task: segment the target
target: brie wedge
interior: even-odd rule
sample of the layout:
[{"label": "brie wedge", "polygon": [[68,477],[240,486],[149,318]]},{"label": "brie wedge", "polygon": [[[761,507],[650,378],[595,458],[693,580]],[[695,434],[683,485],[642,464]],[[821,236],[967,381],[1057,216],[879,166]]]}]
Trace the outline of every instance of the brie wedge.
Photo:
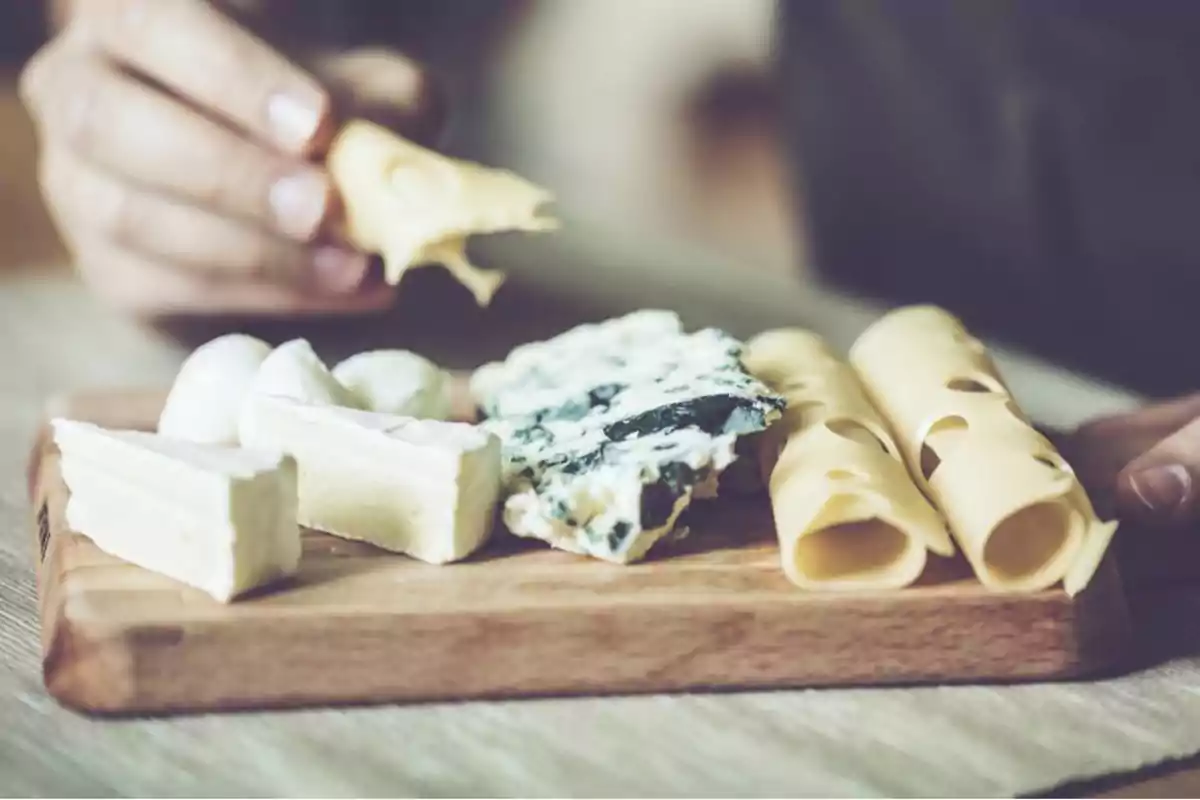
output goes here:
[{"label": "brie wedge", "polygon": [[331,406],[315,406],[279,398],[266,398],[255,436],[265,445],[293,455],[299,467],[299,520],[302,525],[348,539],[359,540],[430,563],[441,564],[465,558],[485,543],[492,532],[500,481],[500,443],[497,437],[470,424],[423,420]]},{"label": "brie wedge", "polygon": [[358,407],[375,412],[428,419],[445,420],[451,415],[450,376],[427,359],[415,353],[402,350],[379,350],[357,354],[338,364],[333,371],[334,378],[349,391]]},{"label": "brie wedge", "polygon": [[145,432],[107,430],[88,423],[57,419],[53,423],[55,442],[61,454],[61,473],[70,493],[66,509],[66,524],[111,555],[205,591],[218,601],[228,602],[240,594],[296,572],[302,551],[297,521],[297,471],[294,459],[276,454],[177,440]]},{"label": "brie wedge", "polygon": [[158,424],[158,433],[168,437],[206,443],[235,445],[239,442],[238,423],[241,407],[260,368],[271,352],[271,346],[257,338],[242,334],[232,334],[214,339],[195,350],[182,364],[167,399]]}]

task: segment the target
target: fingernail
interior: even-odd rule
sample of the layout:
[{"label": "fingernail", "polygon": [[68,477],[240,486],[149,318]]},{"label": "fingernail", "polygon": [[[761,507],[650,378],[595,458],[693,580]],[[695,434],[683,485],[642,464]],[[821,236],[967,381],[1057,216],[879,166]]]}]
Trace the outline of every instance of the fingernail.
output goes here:
[{"label": "fingernail", "polygon": [[307,149],[316,134],[321,121],[324,103],[320,95],[315,92],[311,94],[277,93],[269,97],[267,109],[268,122],[277,144],[290,152],[301,152]]},{"label": "fingernail", "polygon": [[348,251],[333,247],[319,247],[314,252],[313,265],[318,285],[324,290],[339,294],[350,294],[360,288],[368,270],[369,262],[368,257],[363,254]]},{"label": "fingernail", "polygon": [[1171,512],[1183,505],[1188,498],[1192,487],[1192,478],[1187,469],[1178,463],[1147,468],[1131,476],[1130,485],[1140,501],[1148,510],[1158,513]]},{"label": "fingernail", "polygon": [[284,233],[300,240],[307,240],[317,232],[326,213],[329,196],[328,184],[319,174],[305,171],[284,177],[275,183],[270,192],[270,202],[277,226]]}]

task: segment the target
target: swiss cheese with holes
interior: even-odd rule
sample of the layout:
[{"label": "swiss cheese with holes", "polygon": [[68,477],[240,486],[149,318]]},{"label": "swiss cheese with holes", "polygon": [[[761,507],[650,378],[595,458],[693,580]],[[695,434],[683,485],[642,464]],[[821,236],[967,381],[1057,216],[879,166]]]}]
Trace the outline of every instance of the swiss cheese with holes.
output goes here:
[{"label": "swiss cheese with holes", "polygon": [[873,401],[889,422],[911,474],[941,512],[979,580],[990,589],[1034,592],[1061,582],[1069,595],[1077,594],[1091,580],[1118,525],[1100,520],[1071,467],[1019,409],[983,346],[952,314],[931,306],[913,306],[894,311],[873,324],[853,345],[849,358]]},{"label": "swiss cheese with holes", "polygon": [[479,305],[486,305],[505,277],[498,271],[480,269],[471,264],[466,255],[466,240],[471,235],[513,230],[542,231],[557,228],[556,220],[538,215],[539,208],[552,199],[549,193],[512,173],[442,156],[367,121],[355,120],[346,124],[335,138],[327,157],[327,167],[343,201],[345,234],[356,247],[383,256],[386,281],[395,286],[409,268],[430,264],[441,264],[474,295]]},{"label": "swiss cheese with holes", "polygon": [[812,589],[841,590],[894,589],[909,585],[922,574],[930,550],[947,557],[955,551],[942,519],[912,481],[887,425],[868,399],[851,367],[833,354],[822,339],[798,328],[765,332],[748,343],[743,356],[745,368],[789,401],[783,417],[762,439],[761,460],[764,481],[768,484],[784,573],[795,585]]}]

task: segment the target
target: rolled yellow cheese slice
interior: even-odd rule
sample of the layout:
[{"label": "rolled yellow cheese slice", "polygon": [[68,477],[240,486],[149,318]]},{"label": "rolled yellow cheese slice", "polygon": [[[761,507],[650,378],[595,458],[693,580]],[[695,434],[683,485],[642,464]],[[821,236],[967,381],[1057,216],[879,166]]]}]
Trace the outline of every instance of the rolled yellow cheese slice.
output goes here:
[{"label": "rolled yellow cheese slice", "polygon": [[784,574],[798,587],[826,590],[880,590],[901,588],[914,582],[923,571],[930,550],[947,557],[955,552],[944,522],[909,477],[889,428],[871,405],[852,369],[832,353],[821,339],[806,331],[788,329],[767,332],[747,343],[742,361],[750,372],[789,400],[785,413],[762,440],[760,462],[770,495]]},{"label": "rolled yellow cheese slice", "polygon": [[771,330],[760,334],[746,344],[742,358],[743,365],[752,374],[787,400],[787,406],[780,420],[764,433],[760,455],[762,479],[767,483],[777,457],[791,435],[823,424],[844,436],[883,450],[900,459],[900,451],[887,425],[868,399],[856,375],[846,362],[838,358],[820,336],[806,330],[790,328]]},{"label": "rolled yellow cheese slice", "polygon": [[1093,576],[1116,529],[1116,523],[1100,521],[1072,469],[1044,436],[1037,432],[1020,409],[983,345],[953,315],[932,306],[913,306],[887,314],[862,334],[850,351],[850,361],[874,403],[888,421],[914,479],[941,512],[979,580],[992,590],[1037,592],[1061,581],[1069,595],[1082,590]]},{"label": "rolled yellow cheese slice", "polygon": [[344,229],[349,240],[360,249],[383,256],[387,283],[397,285],[408,268],[439,263],[473,293],[479,305],[486,305],[505,277],[500,272],[480,269],[471,264],[465,252],[468,236],[509,230],[544,231],[558,227],[555,219],[539,216],[538,209],[553,197],[545,190],[512,173],[442,156],[419,146],[379,126],[360,120],[351,120],[339,131],[325,160],[344,207]]}]

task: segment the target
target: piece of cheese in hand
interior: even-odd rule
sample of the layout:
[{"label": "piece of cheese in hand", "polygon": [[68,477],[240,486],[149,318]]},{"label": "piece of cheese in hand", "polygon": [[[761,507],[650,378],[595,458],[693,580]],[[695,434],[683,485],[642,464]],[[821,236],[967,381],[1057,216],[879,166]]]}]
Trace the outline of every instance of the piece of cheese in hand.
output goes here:
[{"label": "piece of cheese in hand", "polygon": [[66,508],[66,524],[111,555],[202,590],[222,603],[296,572],[302,551],[297,520],[297,470],[293,459],[278,454],[178,440],[144,432],[107,430],[88,423],[58,419],[52,421],[55,442],[61,454],[61,474],[70,494]]},{"label": "piece of cheese in hand", "polygon": [[473,293],[479,305],[486,305],[504,278],[500,272],[478,269],[469,262],[465,249],[468,236],[512,230],[545,231],[558,227],[555,219],[538,215],[539,208],[553,199],[549,193],[512,173],[446,157],[412,143],[379,126],[360,120],[351,120],[341,130],[330,147],[326,165],[341,196],[345,214],[345,232],[351,242],[362,250],[382,255],[388,284],[398,284],[407,268],[439,263]]},{"label": "piece of cheese in hand", "polygon": [[330,406],[312,406],[284,399],[268,398],[258,434],[262,441],[294,456],[299,466],[299,523],[344,538],[363,541],[431,563],[441,564],[465,558],[486,543],[492,531],[500,482],[500,441],[494,436],[470,424],[417,419]]},{"label": "piece of cheese in hand", "polygon": [[242,334],[231,334],[214,339],[195,350],[183,363],[177,375],[158,422],[158,433],[169,437],[204,443],[236,445],[239,441],[238,424],[241,407],[260,368],[271,352],[271,346],[257,338]]},{"label": "piece of cheese in hand", "polygon": [[264,413],[262,401],[266,398],[287,398],[311,405],[327,405],[357,408],[359,404],[351,392],[336,379],[305,339],[295,339],[279,346],[263,361],[253,380],[242,404],[238,426],[239,442],[245,447],[259,447],[261,443],[257,435],[260,420]]},{"label": "piece of cheese in hand", "polygon": [[429,419],[446,420],[451,413],[450,376],[432,362],[415,353],[401,350],[380,350],[358,354],[338,364],[332,374],[351,394],[360,408],[375,412]]}]

